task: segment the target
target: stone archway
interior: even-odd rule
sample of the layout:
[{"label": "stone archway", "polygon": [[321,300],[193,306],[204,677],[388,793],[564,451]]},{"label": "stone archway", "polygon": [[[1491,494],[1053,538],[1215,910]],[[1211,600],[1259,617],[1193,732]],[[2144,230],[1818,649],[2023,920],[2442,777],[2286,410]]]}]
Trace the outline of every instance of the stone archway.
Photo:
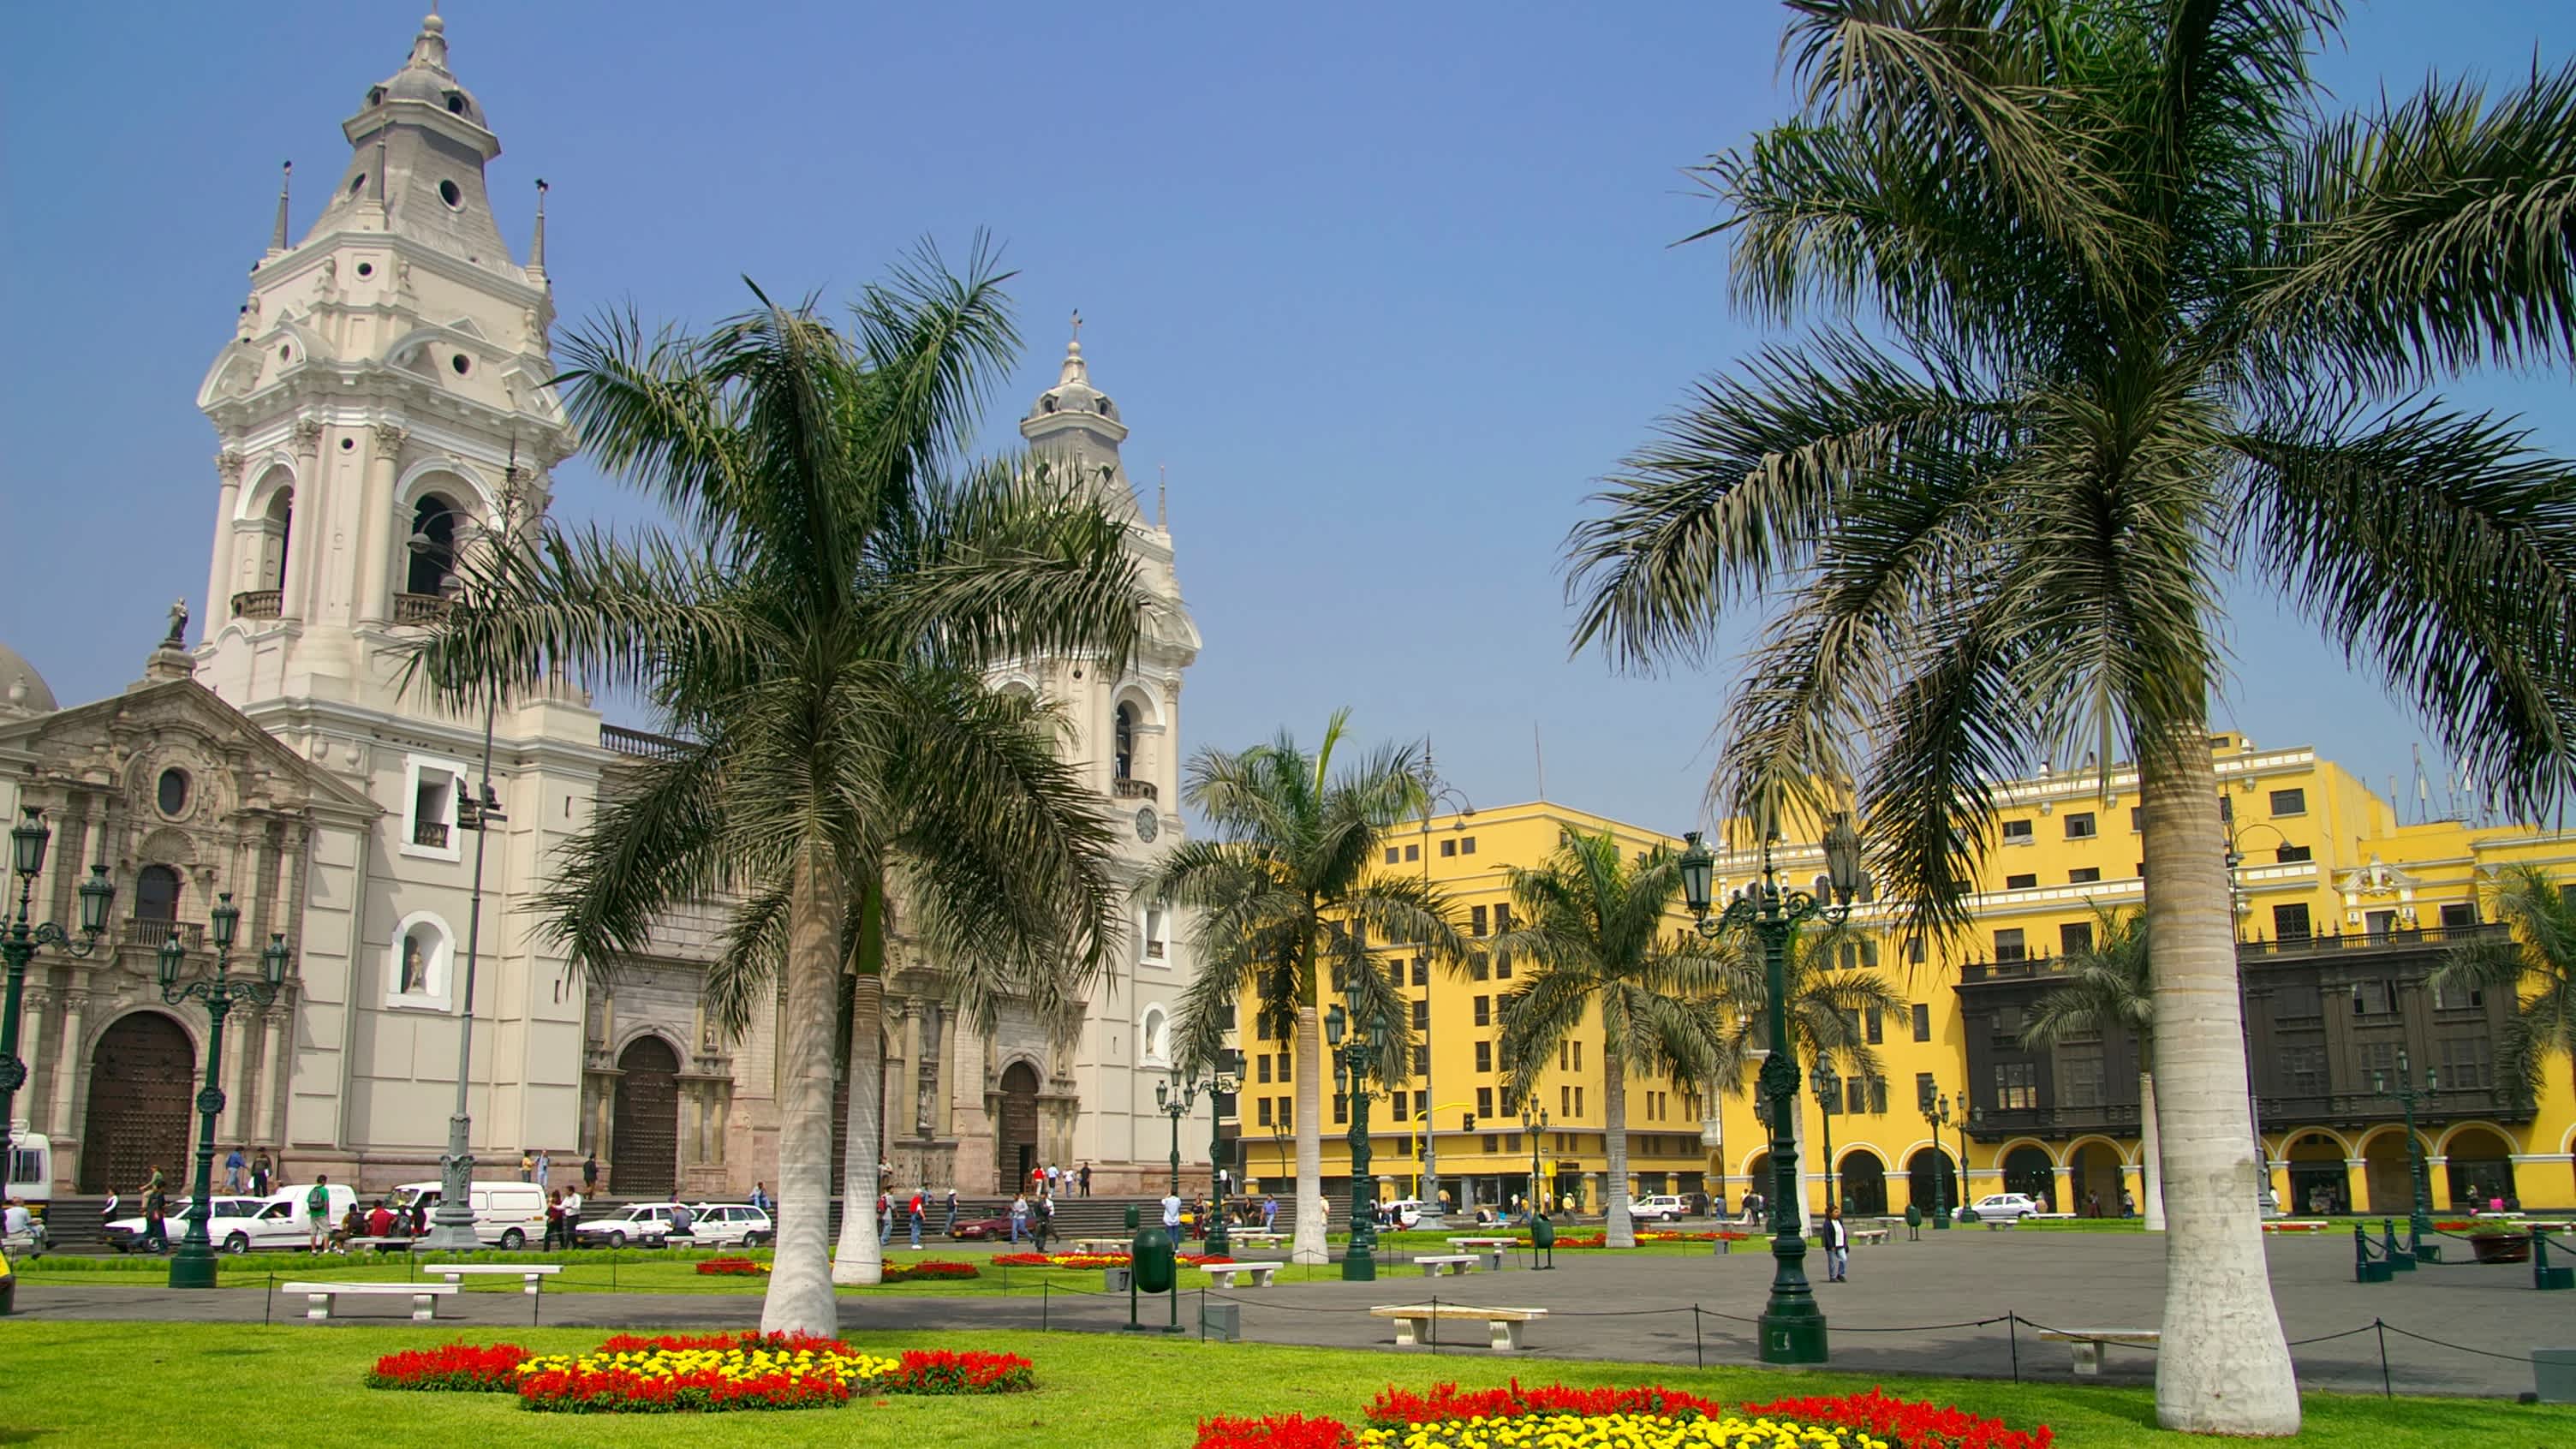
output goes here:
[{"label": "stone archway", "polygon": [[1006,1195],[1026,1189],[1031,1170],[1039,1166],[1039,1079],[1037,1071],[1025,1061],[1012,1063],[1000,1076],[1001,1100],[997,1123],[996,1154],[997,1190]]},{"label": "stone archway", "polygon": [[2287,1152],[2287,1169],[2291,1190],[2289,1207],[2292,1212],[2322,1216],[2352,1211],[2350,1174],[2347,1164],[2348,1150],[2336,1137],[2320,1132],[2306,1132],[2294,1137]]},{"label": "stone archway", "polygon": [[2446,1166],[2444,1188],[2448,1189],[2437,1205],[2467,1212],[2484,1209],[2496,1198],[2519,1200],[2514,1181],[2513,1148],[2503,1134],[2483,1126],[2470,1126],[2454,1132],[2444,1144]]},{"label": "stone archway", "polygon": [[1864,1150],[1853,1150],[1842,1158],[1837,1171],[1841,1205],[1846,1215],[1883,1216],[1887,1211],[1887,1185],[1884,1165],[1874,1153]]},{"label": "stone archway", "polygon": [[2402,1129],[2378,1133],[2366,1144],[2362,1153],[2368,1211],[2375,1214],[2404,1216],[2412,1211],[2414,1191],[2406,1134]]},{"label": "stone archway", "polygon": [[191,1135],[191,1103],[197,1075],[193,1043],[177,1021],[164,1013],[147,1011],[131,1014],[109,1025],[93,1049],[77,1187],[84,1193],[134,1193],[157,1164],[174,1203],[184,1186]]},{"label": "stone archway", "polygon": [[1910,1205],[1918,1208],[1929,1218],[1941,1210],[1954,1212],[1962,1205],[1955,1165],[1945,1150],[1924,1146],[1908,1158],[1908,1199]]},{"label": "stone archway", "polygon": [[2070,1188],[2074,1201],[2058,1205],[2061,1210],[2092,1216],[2115,1217],[2119,1215],[2119,1200],[2123,1184],[2123,1157],[2108,1143],[2096,1140],[2086,1142],[2076,1148],[2069,1165],[2072,1169]]},{"label": "stone archway", "polygon": [[2061,1208],[2053,1201],[2057,1195],[2054,1164],[2046,1150],[2035,1145],[2025,1144],[2013,1149],[2004,1156],[2002,1163],[2003,1191],[2022,1193],[2034,1199],[2046,1198],[2052,1211]]},{"label": "stone archway", "polygon": [[674,1047],[656,1035],[638,1037],[620,1054],[613,1112],[610,1188],[619,1197],[631,1200],[667,1197],[676,1190],[679,1101],[677,1076],[680,1063]]}]

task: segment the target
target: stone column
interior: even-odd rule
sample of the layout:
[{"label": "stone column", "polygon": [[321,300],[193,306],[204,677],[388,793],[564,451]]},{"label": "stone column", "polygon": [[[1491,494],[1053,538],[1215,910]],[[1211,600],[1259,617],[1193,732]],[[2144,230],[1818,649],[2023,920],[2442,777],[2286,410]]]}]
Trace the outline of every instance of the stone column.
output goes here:
[{"label": "stone column", "polygon": [[283,1048],[284,1039],[293,1009],[291,991],[263,1013],[263,1038],[262,1069],[265,1086],[261,1102],[260,1137],[265,1144],[279,1148],[281,1157],[287,1141],[289,1096],[291,1089],[291,1065]]},{"label": "stone column", "polygon": [[368,484],[359,511],[360,584],[354,612],[360,623],[384,624],[392,618],[390,574],[398,541],[405,540],[401,511],[394,497],[401,448],[409,433],[392,423],[379,423],[372,429]]},{"label": "stone column", "polygon": [[2072,1212],[2075,1199],[2072,1165],[2059,1165],[2054,1168],[2054,1180],[2053,1199],[2049,1209],[2058,1212]]},{"label": "stone column", "polygon": [[2344,1185],[2344,1210],[2349,1213],[2363,1213],[2370,1209],[2367,1194],[2367,1158],[2356,1158],[2345,1159],[2346,1175]]},{"label": "stone column", "polygon": [[230,595],[235,591],[235,519],[246,458],[239,451],[226,447],[215,458],[220,483],[218,508],[212,543],[212,555],[201,635],[210,635],[231,617]]},{"label": "stone column", "polygon": [[921,1109],[924,1103],[917,1091],[904,1092],[904,1084],[919,1081],[924,1070],[923,1056],[925,1004],[919,998],[907,998],[903,1010],[903,1037],[904,1061],[910,1069],[906,1074],[890,1077],[906,1110],[903,1125],[908,1136],[923,1137],[928,1136],[926,1114]]},{"label": "stone column", "polygon": [[42,1049],[44,1041],[42,1026],[43,1014],[50,995],[32,981],[25,989],[22,998],[19,1054],[27,1074],[18,1089],[13,1110],[24,1113],[32,1131],[42,1131],[46,1116],[36,1095],[36,1086],[41,1070],[48,1058]]},{"label": "stone column", "polygon": [[320,459],[326,427],[317,417],[298,419],[292,433],[292,447],[297,460],[297,474],[286,548],[286,565],[280,580],[280,618],[304,619],[319,611],[308,605],[308,597],[316,595],[316,582],[324,571],[315,555],[322,537],[320,527],[327,482]]},{"label": "stone column", "polygon": [[55,1058],[57,1065],[49,1127],[49,1136],[62,1137],[70,1134],[76,1085],[83,1068],[82,1012],[84,997],[77,988],[65,991],[63,1006],[62,1048]]}]

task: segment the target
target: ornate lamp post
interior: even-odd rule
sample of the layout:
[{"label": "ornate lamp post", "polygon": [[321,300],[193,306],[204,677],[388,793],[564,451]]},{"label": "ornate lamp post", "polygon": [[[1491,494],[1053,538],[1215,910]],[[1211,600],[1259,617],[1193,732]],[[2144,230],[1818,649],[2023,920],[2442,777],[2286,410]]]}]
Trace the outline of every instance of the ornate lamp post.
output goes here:
[{"label": "ornate lamp post", "polygon": [[104,864],[94,865],[77,890],[80,919],[78,939],[54,922],[30,924],[33,881],[41,874],[51,835],[38,807],[24,807],[22,822],[11,830],[11,867],[19,878],[20,892],[16,912],[0,942],[0,957],[6,957],[5,1001],[0,1003],[0,1184],[5,1184],[14,1140],[14,1096],[29,1074],[17,1054],[25,973],[40,948],[52,945],[81,958],[92,953],[107,921],[114,894]]},{"label": "ornate lamp post", "polygon": [[[1431,742],[1427,735],[1424,742],[1423,789],[1419,827],[1422,883],[1428,890],[1432,857],[1429,822],[1433,808],[1445,804],[1453,806],[1463,818],[1473,818],[1476,810],[1462,793],[1442,783],[1431,765]],[[1424,1113],[1422,1121],[1421,1173],[1414,1192],[1419,1209],[1416,1227],[1434,1232],[1446,1228],[1437,1179],[1436,1113]],[[1423,1060],[1422,1100],[1437,1101],[1433,1080],[1434,1062],[1429,1023],[1436,1021],[1436,1013],[1428,1010],[1432,990],[1430,973],[1424,976],[1425,1025],[1420,1042]]]},{"label": "ornate lamp post", "polygon": [[1834,1155],[1830,1135],[1830,1120],[1839,1099],[1841,1088],[1840,1080],[1826,1063],[1819,1061],[1812,1071],[1810,1085],[1819,1102],[1822,1128],[1821,1143],[1824,1159],[1825,1206],[1829,1217],[1837,1203]]},{"label": "ornate lamp post", "polygon": [[283,981],[289,956],[282,932],[274,934],[260,955],[261,975],[258,979],[232,979],[228,973],[230,953],[241,914],[226,891],[210,914],[215,960],[214,975],[184,982],[179,979],[188,954],[176,933],[166,939],[157,956],[161,996],[171,1006],[192,998],[205,1002],[210,1018],[205,1085],[195,1098],[200,1120],[187,1231],[171,1265],[169,1283],[172,1288],[215,1288],[216,1267],[208,1229],[216,1118],[225,1105],[225,1095],[219,1086],[225,1021],[235,1001],[245,1000],[264,1005],[273,1001]]},{"label": "ornate lamp post", "polygon": [[1920,1104],[1921,1113],[1935,1140],[1934,1188],[1935,1194],[1933,1227],[1944,1231],[1951,1226],[1949,1208],[1946,1197],[1947,1174],[1938,1169],[1938,1158],[1943,1148],[1942,1140],[1943,1132],[1950,1123],[1950,1104],[1946,1093],[1936,1094],[1926,1090]]},{"label": "ornate lamp post", "polygon": [[1244,1055],[1239,1049],[1227,1048],[1220,1052],[1216,1070],[1209,1084],[1211,1113],[1210,1163],[1215,1202],[1215,1218],[1204,1242],[1210,1256],[1228,1256],[1230,1251],[1225,1193],[1216,1176],[1225,1159],[1225,1140],[1222,1135],[1222,1103],[1239,1093]]},{"label": "ornate lamp post", "polygon": [[1542,1209],[1542,1187],[1540,1153],[1542,1137],[1549,1124],[1549,1115],[1545,1109],[1536,1105],[1528,1096],[1523,1096],[1519,1115],[1530,1144],[1531,1168],[1527,1198],[1534,1249],[1552,1248],[1553,1230]]},{"label": "ornate lamp post", "polygon": [[1821,1363],[1828,1358],[1826,1326],[1802,1267],[1807,1245],[1798,1227],[1799,1180],[1795,1145],[1784,1133],[1794,1118],[1798,1081],[1786,1009],[1786,951],[1795,926],[1814,917],[1839,922],[1861,887],[1860,842],[1847,814],[1836,813],[1823,842],[1833,903],[1825,904],[1809,893],[1781,887],[1772,858],[1772,837],[1765,832],[1760,882],[1737,897],[1717,919],[1709,916],[1714,859],[1697,832],[1688,833],[1680,867],[1685,899],[1703,935],[1712,937],[1729,928],[1752,931],[1761,944],[1765,970],[1769,1053],[1759,1074],[1760,1092],[1770,1100],[1769,1133],[1775,1188],[1771,1208],[1775,1275],[1760,1323],[1760,1358],[1771,1363]]},{"label": "ornate lamp post", "polygon": [[1969,1106],[1964,1086],[1957,1121],[1961,1150],[1958,1158],[1962,1192],[1960,1215],[1962,1221],[1977,1221],[1977,1215],[1970,1201],[1968,1159],[1970,1122],[1982,1122],[1983,1108]]},{"label": "ornate lamp post", "polygon": [[2422,1240],[2433,1234],[2428,1175],[2415,1125],[2415,1110],[2419,1101],[2428,1101],[2438,1089],[2438,1068],[2427,1068],[2420,1089],[2414,1084],[2408,1054],[2402,1047],[2398,1050],[2395,1086],[2390,1085],[2386,1071],[2375,1069],[2372,1074],[2374,1094],[2394,1098],[2403,1106],[2412,1186],[2410,1234],[2420,1254]]},{"label": "ornate lamp post", "polygon": [[1326,1036],[1336,1051],[1336,1083],[1351,1102],[1351,1123],[1348,1135],[1351,1169],[1350,1233],[1341,1272],[1344,1281],[1374,1281],[1376,1274],[1375,1186],[1368,1129],[1369,1075],[1373,1065],[1382,1060],[1388,1027],[1382,1015],[1372,1016],[1364,1029],[1353,1030],[1361,1003],[1353,992],[1349,1013],[1338,1003],[1329,1008],[1326,1020]]}]

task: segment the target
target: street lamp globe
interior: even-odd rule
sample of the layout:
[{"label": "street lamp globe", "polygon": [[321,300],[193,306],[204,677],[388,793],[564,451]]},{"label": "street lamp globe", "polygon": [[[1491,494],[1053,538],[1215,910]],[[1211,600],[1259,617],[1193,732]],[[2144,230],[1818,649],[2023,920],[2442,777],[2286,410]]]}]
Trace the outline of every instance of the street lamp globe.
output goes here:
[{"label": "street lamp globe", "polygon": [[1338,1047],[1344,1040],[1348,1026],[1348,1019],[1342,1006],[1336,1002],[1327,1009],[1324,1024],[1328,1044]]},{"label": "street lamp globe", "polygon": [[11,830],[13,868],[19,876],[30,879],[41,873],[50,837],[50,829],[44,825],[40,807],[24,806],[22,822]]},{"label": "street lamp globe", "polygon": [[1685,834],[1685,849],[1678,862],[1685,903],[1694,917],[1705,917],[1710,909],[1714,866],[1714,857],[1704,844],[1701,832],[1693,831]]},{"label": "street lamp globe", "polygon": [[106,927],[115,890],[104,864],[95,864],[76,891],[82,932],[93,937],[103,932]]},{"label": "street lamp globe", "polygon": [[165,990],[176,985],[185,960],[185,949],[175,929],[164,940],[156,955],[159,982]]}]

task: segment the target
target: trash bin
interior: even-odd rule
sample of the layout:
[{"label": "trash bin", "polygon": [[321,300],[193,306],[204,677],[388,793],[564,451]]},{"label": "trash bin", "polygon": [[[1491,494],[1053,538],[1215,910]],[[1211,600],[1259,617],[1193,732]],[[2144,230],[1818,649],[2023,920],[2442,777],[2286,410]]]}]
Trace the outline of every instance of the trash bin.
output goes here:
[{"label": "trash bin", "polygon": [[1175,1244],[1160,1223],[1153,1223],[1139,1230],[1132,1241],[1131,1256],[1135,1287],[1143,1293],[1158,1294],[1172,1291],[1176,1277]]},{"label": "trash bin", "polygon": [[1235,1342],[1240,1340],[1240,1304],[1228,1302],[1201,1302],[1201,1328],[1203,1337],[1226,1342]]},{"label": "trash bin", "polygon": [[2535,1386],[2539,1401],[2546,1403],[2576,1403],[2576,1348],[2534,1348],[2532,1352]]}]

